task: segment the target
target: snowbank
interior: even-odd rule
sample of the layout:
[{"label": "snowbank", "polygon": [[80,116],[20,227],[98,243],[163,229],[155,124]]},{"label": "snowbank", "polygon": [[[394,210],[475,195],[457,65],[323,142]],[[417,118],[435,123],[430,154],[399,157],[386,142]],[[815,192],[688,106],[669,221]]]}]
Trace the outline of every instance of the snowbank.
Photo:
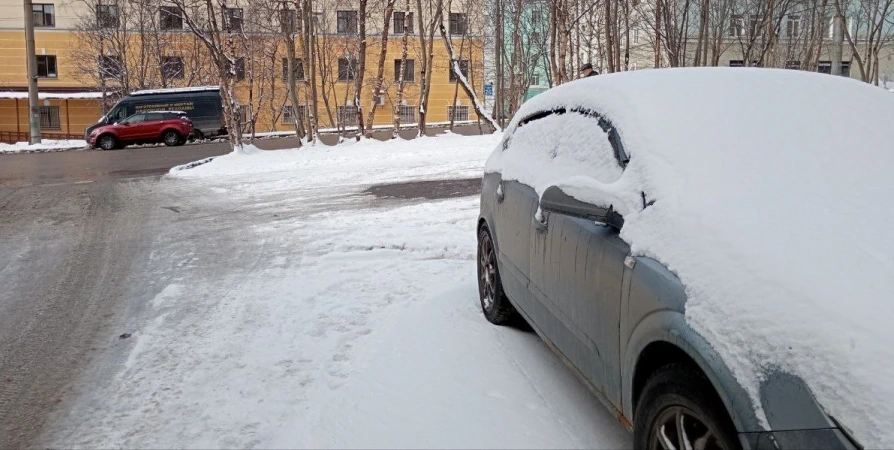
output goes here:
[{"label": "snowbank", "polygon": [[0,153],[22,153],[50,151],[85,148],[87,147],[87,142],[83,140],[60,140],[42,139],[42,143],[32,145],[27,142],[19,142],[14,144],[0,143]]},{"label": "snowbank", "polygon": [[[508,129],[513,130],[521,117],[558,107],[595,109],[615,123],[631,159],[622,176],[614,181],[596,173],[585,175],[570,160],[557,158],[565,170],[545,170],[538,160],[522,173],[507,165],[510,176],[533,182],[538,191],[557,183],[582,200],[611,202],[626,217],[622,235],[636,254],[657,258],[678,275],[687,288],[686,320],[711,343],[752,397],[760,418],[759,383],[769,367],[775,367],[802,377],[828,413],[854,431],[856,438],[869,448],[894,448],[894,330],[894,232],[894,214],[889,207],[894,186],[890,120],[894,115],[894,99],[879,88],[845,78],[782,70],[724,68],[641,71],[602,76],[562,85],[525,103]],[[508,163],[499,148],[489,160],[487,170],[499,170]],[[577,130],[555,130],[559,139],[577,140],[568,133],[589,133],[584,127]],[[641,191],[656,203],[643,211]]]},{"label": "snowbank", "polygon": [[[89,91],[90,92],[38,92],[38,99],[102,99],[102,93]],[[30,96],[27,91],[0,91],[0,98],[5,99],[26,99]]]},{"label": "snowbank", "polygon": [[289,173],[282,181],[281,189],[296,186],[306,187],[310,186],[384,182],[396,180],[424,178],[456,178],[480,176],[483,160],[500,139],[500,135],[470,136],[447,134],[437,137],[427,137],[410,140],[397,139],[384,142],[371,139],[346,142],[337,146],[306,146],[296,150],[258,151],[247,154],[228,154],[191,169],[171,171],[170,176],[188,178],[206,178],[276,172]]}]

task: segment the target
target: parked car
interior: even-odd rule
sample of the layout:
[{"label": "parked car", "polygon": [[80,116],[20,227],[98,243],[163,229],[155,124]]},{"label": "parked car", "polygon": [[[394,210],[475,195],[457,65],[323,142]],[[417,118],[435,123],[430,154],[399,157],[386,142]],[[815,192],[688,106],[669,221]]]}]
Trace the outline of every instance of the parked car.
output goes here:
[{"label": "parked car", "polygon": [[525,320],[633,434],[636,449],[816,449],[891,448],[894,444],[892,307],[894,276],[891,202],[894,158],[890,136],[894,99],[882,89],[842,77],[771,69],[700,68],[639,71],[593,77],[558,86],[524,103],[486,164],[477,229],[479,294],[484,317],[498,326]]},{"label": "parked car", "polygon": [[138,113],[128,117],[117,123],[96,128],[91,133],[88,138],[88,142],[92,147],[109,150],[132,144],[157,143],[163,143],[168,146],[182,146],[194,130],[193,124],[183,111],[152,111],[144,113]]},{"label": "parked car", "polygon": [[153,111],[183,111],[194,124],[194,134],[195,138],[211,137],[226,134],[226,130],[220,94],[220,90],[218,86],[172,88],[136,91],[127,96],[114,105],[105,116],[101,117],[97,123],[88,127],[85,131],[85,140],[89,141],[89,137],[96,128],[120,122],[126,118],[138,113]]}]

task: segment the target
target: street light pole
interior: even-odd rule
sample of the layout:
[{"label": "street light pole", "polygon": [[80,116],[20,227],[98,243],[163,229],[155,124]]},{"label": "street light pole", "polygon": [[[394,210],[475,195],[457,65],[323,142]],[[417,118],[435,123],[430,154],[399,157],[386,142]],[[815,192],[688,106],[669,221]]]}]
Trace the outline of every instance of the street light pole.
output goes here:
[{"label": "street light pole", "polygon": [[41,142],[41,132],[40,113],[37,78],[37,64],[35,52],[35,45],[33,11],[32,0],[24,0],[24,12],[26,44],[27,78],[28,78],[30,138],[29,139],[29,144],[37,144]]}]

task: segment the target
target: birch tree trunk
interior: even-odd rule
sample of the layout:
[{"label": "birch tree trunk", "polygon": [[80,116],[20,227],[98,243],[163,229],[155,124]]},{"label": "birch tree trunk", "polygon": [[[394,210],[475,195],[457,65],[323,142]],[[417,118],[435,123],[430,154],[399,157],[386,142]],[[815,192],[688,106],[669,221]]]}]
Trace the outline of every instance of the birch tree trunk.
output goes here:
[{"label": "birch tree trunk", "polygon": [[400,107],[402,109],[405,83],[405,69],[408,55],[409,29],[412,24],[410,17],[410,0],[405,0],[404,21],[404,31],[401,43],[401,61],[399,69],[397,99],[394,115],[394,128],[392,132],[392,139],[398,138],[401,122]]},{"label": "birch tree trunk", "polygon": [[[365,129],[366,137],[372,137],[374,119],[378,104],[378,100],[382,95],[382,87],[384,79],[384,70],[386,62],[387,48],[389,36],[390,25],[394,7],[396,0],[387,0],[385,8],[383,29],[380,42],[381,48],[378,63],[378,71],[373,90],[373,103],[366,124]],[[360,122],[361,126],[364,124]]]},{"label": "birch tree trunk", "polygon": [[359,28],[359,45],[358,66],[357,73],[355,77],[354,102],[356,110],[356,119],[357,125],[356,140],[360,140],[363,136],[363,126],[364,122],[363,113],[363,109],[361,101],[362,91],[366,67],[366,53],[367,47],[366,24],[366,16],[368,0],[359,0],[358,22]]}]

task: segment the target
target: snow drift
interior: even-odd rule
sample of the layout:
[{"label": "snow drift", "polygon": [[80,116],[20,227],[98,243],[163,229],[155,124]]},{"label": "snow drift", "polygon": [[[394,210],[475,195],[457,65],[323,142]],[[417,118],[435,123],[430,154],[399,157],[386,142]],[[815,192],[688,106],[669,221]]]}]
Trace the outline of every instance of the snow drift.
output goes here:
[{"label": "snow drift", "polygon": [[[656,258],[676,273],[687,288],[686,316],[691,326],[711,343],[749,393],[761,418],[758,387],[767,369],[775,366],[803,378],[826,411],[852,430],[863,445],[874,448],[894,446],[894,349],[894,305],[894,213],[892,209],[894,155],[890,123],[894,116],[894,97],[879,88],[844,78],[784,70],[715,68],[643,71],[595,77],[558,87],[525,103],[508,128],[512,134],[521,119],[541,111],[577,107],[595,110],[615,123],[631,161],[616,181],[599,173],[585,174],[567,158],[563,170],[543,168],[542,162],[528,156],[526,165],[510,164],[500,145],[488,161],[487,171],[504,171],[504,177],[533,183],[538,192],[555,183],[583,201],[610,201],[626,218],[621,235],[637,254]],[[567,133],[592,134],[592,128],[554,130],[557,139],[576,140]],[[656,203],[643,210],[641,191]],[[604,150],[593,144],[592,152]]]}]

